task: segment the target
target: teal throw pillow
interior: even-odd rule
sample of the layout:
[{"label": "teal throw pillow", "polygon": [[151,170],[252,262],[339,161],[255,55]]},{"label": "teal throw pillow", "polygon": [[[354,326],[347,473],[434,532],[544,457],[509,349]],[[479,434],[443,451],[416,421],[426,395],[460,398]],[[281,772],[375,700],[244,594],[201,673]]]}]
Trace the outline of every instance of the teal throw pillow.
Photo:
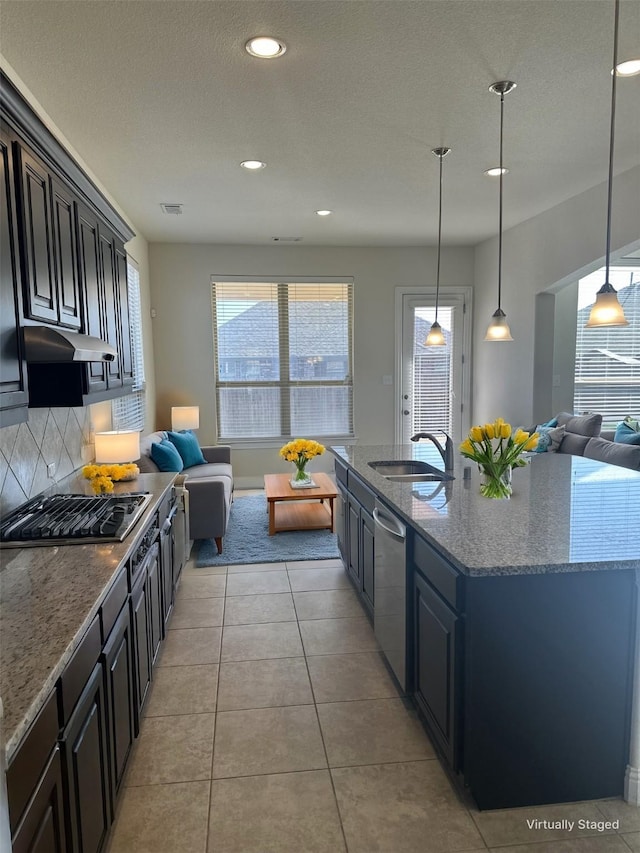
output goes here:
[{"label": "teal throw pillow", "polygon": [[197,439],[192,431],[179,431],[181,432],[168,431],[168,440],[175,446],[181,458],[185,468],[206,464],[206,460],[203,455]]},{"label": "teal throw pillow", "polygon": [[636,431],[628,422],[621,422],[617,427],[615,433],[614,442],[632,445],[640,445],[640,431]]},{"label": "teal throw pillow", "polygon": [[182,471],[184,466],[183,461],[175,446],[168,439],[164,439],[160,442],[153,443],[151,447],[151,458],[161,472],[178,473]]}]

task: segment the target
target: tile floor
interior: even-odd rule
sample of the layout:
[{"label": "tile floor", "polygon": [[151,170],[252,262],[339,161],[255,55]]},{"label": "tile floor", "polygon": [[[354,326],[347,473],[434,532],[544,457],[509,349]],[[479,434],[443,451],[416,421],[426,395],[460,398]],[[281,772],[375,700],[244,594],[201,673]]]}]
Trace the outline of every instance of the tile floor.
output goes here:
[{"label": "tile floor", "polygon": [[[640,850],[640,811],[616,800],[480,813],[461,800],[451,787],[410,704],[399,695],[380,657],[373,631],[338,561],[201,568],[185,567],[169,632],[157,667],[141,733],[131,756],[108,853],[427,853],[477,853],[489,850],[505,853],[626,853]],[[526,824],[531,819],[600,821],[620,818],[620,832],[532,830]]]}]

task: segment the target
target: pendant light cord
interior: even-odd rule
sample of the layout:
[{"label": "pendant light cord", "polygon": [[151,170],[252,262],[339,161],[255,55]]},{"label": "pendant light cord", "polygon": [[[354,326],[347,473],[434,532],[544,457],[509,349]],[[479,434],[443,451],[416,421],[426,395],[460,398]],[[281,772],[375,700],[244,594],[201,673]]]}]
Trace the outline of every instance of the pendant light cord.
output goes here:
[{"label": "pendant light cord", "polygon": [[605,283],[609,284],[612,216],[613,167],[614,163],[614,146],[615,126],[617,62],[618,50],[619,10],[619,0],[615,0],[614,35],[611,108],[610,140],[608,186],[607,214],[606,249],[606,258]]},{"label": "pendant light cord", "polygon": [[443,176],[443,164],[444,154],[439,154],[439,207],[438,230],[437,274],[436,287],[435,323],[438,321],[439,294],[440,280],[441,245],[442,219],[442,198]]},{"label": "pendant light cord", "polygon": [[504,92],[500,93],[500,143],[499,166],[500,170],[499,179],[499,252],[498,275],[498,309],[501,310],[501,294],[502,272],[502,247],[503,225],[503,125],[504,103]]}]

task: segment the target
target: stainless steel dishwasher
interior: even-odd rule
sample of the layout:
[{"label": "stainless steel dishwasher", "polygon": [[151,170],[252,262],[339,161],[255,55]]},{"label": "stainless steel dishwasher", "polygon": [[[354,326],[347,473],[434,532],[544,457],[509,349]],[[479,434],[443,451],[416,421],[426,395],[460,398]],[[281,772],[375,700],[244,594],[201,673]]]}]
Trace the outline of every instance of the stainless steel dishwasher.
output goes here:
[{"label": "stainless steel dishwasher", "polygon": [[373,515],[376,527],[375,535],[374,568],[374,589],[375,595],[374,628],[376,637],[397,679],[402,690],[406,689],[406,527],[385,505],[376,500]]}]

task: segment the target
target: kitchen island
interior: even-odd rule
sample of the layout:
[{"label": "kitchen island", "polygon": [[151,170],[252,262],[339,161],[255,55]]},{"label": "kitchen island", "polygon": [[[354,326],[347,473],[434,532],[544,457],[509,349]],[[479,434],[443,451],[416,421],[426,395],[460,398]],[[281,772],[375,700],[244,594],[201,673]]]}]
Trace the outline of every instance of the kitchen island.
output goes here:
[{"label": "kitchen island", "polygon": [[[542,804],[622,795],[628,758],[635,650],[636,574],[640,564],[640,473],[564,454],[535,454],[529,467],[514,470],[512,499],[495,501],[479,495],[479,471],[461,458],[453,473],[456,479],[443,482],[394,482],[371,468],[370,462],[419,459],[442,469],[442,460],[431,445],[335,447],[336,473],[346,509],[340,527],[347,570],[377,619],[379,601],[371,600],[371,546],[369,538],[367,494],[406,525],[406,685],[446,766],[483,809]],[[363,559],[361,577],[351,569],[358,552]]]}]

